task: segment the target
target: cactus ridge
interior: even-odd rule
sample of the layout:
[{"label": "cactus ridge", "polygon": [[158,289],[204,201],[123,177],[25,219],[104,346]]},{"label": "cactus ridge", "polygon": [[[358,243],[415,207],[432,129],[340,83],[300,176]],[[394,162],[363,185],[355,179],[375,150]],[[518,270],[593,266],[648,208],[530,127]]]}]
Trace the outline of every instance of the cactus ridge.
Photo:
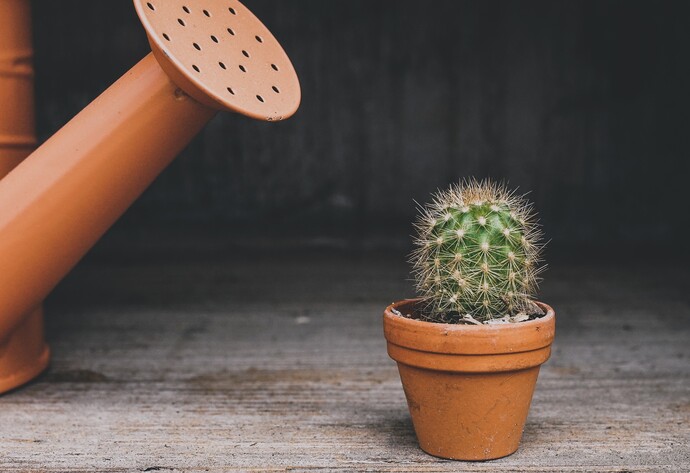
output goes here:
[{"label": "cactus ridge", "polygon": [[505,186],[488,180],[479,181],[473,179],[461,182],[435,194],[432,203],[420,209],[420,215],[416,223],[415,249],[410,258],[419,293],[426,304],[425,312],[430,320],[443,321],[458,320],[466,316],[481,321],[517,314],[528,309],[538,286],[539,276],[544,267],[539,265],[542,248],[540,231],[531,205],[524,197],[508,191]]}]

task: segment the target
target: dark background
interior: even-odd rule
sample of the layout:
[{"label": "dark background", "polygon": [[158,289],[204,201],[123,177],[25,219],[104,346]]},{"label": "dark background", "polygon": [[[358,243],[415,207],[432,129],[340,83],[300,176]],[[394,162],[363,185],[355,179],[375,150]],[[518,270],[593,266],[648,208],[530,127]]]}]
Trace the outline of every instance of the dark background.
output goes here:
[{"label": "dark background", "polygon": [[[496,178],[532,195],[554,252],[615,249],[634,258],[687,253],[690,98],[690,2],[590,1],[393,1],[249,0],[245,2],[272,30],[291,57],[302,81],[303,101],[298,114],[284,123],[265,123],[221,113],[116,225],[111,235],[143,239],[161,229],[197,229],[202,234],[317,240],[322,237],[353,244],[376,237],[381,241],[407,241],[416,201],[427,201],[431,192],[467,176]],[[34,1],[39,138],[47,138],[149,51],[146,38],[129,1]]]}]

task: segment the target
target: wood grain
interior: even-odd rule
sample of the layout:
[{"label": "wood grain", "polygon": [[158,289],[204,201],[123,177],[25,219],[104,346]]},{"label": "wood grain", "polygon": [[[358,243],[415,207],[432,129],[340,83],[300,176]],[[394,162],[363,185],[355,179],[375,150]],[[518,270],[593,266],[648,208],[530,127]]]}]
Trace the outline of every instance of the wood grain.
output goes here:
[{"label": "wood grain", "polygon": [[554,306],[559,318],[553,358],[543,367],[520,449],[514,456],[487,463],[458,463],[429,457],[418,449],[394,363],[386,356],[380,317],[385,304],[412,294],[402,255],[378,251],[306,250],[281,246],[249,247],[191,253],[162,250],[86,260],[59,288],[48,302],[49,339],[55,356],[49,370],[37,381],[0,398],[0,471],[322,471],[682,472],[690,471],[690,306],[684,282],[690,279],[686,268],[648,266],[643,274],[630,268],[571,264],[552,267],[542,297]]}]

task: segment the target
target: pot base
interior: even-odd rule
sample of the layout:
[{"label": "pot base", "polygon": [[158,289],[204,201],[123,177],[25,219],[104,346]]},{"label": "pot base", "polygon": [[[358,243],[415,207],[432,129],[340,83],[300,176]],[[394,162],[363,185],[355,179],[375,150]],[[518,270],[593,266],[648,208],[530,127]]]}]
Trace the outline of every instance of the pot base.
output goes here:
[{"label": "pot base", "polygon": [[518,448],[539,371],[539,366],[523,370],[494,373],[455,373],[422,369],[398,363],[399,371],[416,434],[422,450],[434,456],[450,459],[476,461],[497,459],[514,453]]},{"label": "pot base", "polygon": [[0,341],[0,394],[16,388],[28,382],[40,374],[48,365],[50,358],[50,351],[45,341],[44,335],[43,310],[39,307],[26,317],[19,327],[5,340]]}]

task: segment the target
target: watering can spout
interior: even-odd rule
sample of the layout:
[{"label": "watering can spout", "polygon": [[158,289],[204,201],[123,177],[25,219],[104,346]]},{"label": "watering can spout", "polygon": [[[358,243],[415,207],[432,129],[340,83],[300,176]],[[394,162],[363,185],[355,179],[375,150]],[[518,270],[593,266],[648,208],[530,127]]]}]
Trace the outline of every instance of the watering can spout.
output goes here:
[{"label": "watering can spout", "polygon": [[[17,352],[15,345],[33,343],[34,337],[22,337],[23,332],[41,332],[42,317],[30,312],[51,290],[213,116],[217,111],[200,104],[180,91],[161,70],[153,56],[151,53],[0,181],[0,336],[0,358]],[[27,376],[6,367],[5,384],[11,386]],[[42,364],[48,352],[40,348],[29,351],[40,356],[36,363]],[[21,356],[23,363],[4,360],[3,364],[21,364],[20,371],[27,370],[24,349]]]},{"label": "watering can spout", "polygon": [[[0,342],[0,363],[18,331],[27,325],[35,330],[38,324],[27,316],[215,114],[219,110],[228,110],[265,120],[283,119],[295,112],[300,100],[299,85],[290,61],[267,29],[240,2],[221,0],[206,2],[206,9],[194,12],[183,3],[167,0],[134,1],[154,50],[0,181]],[[0,393],[14,386],[12,380],[3,385],[0,376]]]}]

